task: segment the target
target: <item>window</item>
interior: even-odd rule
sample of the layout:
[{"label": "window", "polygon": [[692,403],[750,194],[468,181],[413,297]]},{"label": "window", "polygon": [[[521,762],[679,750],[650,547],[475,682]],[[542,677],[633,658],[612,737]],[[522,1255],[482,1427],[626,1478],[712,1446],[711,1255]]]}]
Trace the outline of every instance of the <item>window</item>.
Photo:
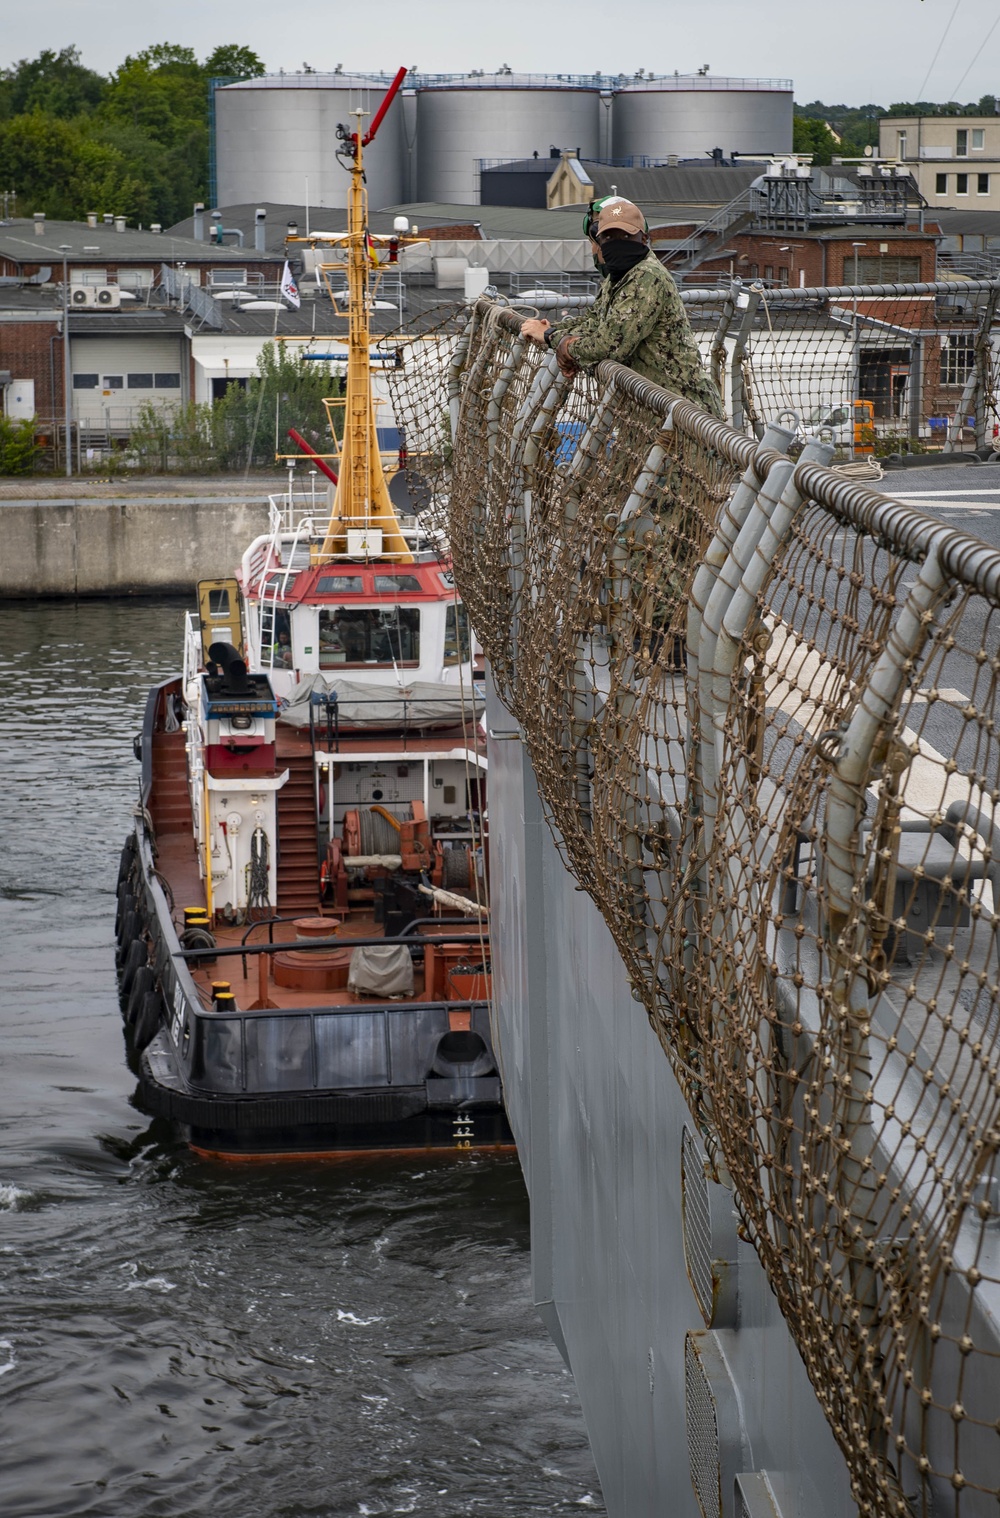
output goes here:
[{"label": "window", "polygon": [[948,185],[948,177],[947,173],[937,173],[935,177],[935,193],[939,195],[943,195],[947,193]]},{"label": "window", "polygon": [[332,606],[319,611],[319,668],[324,669],[342,665],[372,665],[417,664],[419,660],[420,611],[416,608],[392,607],[362,609],[351,607]]},{"label": "window", "polygon": [[788,266],[779,266],[778,271],[778,280],[781,285],[788,285]]},{"label": "window", "polygon": [[[921,274],[921,261],[919,257],[900,257],[889,255],[867,255],[858,257],[857,265],[859,281],[863,283],[898,283],[919,281]],[[846,265],[845,276],[850,266]]]},{"label": "window", "polygon": [[984,135],[984,129],[972,129],[972,151],[983,151],[985,146]]},{"label": "window", "polygon": [[156,373],[154,376],[154,386],[158,389],[180,389],[180,373]]},{"label": "window", "polygon": [[153,382],[154,377],[152,373],[129,373],[127,377],[127,386],[129,390],[138,389],[151,389],[154,387]]},{"label": "window", "polygon": [[755,279],[759,277],[759,266],[755,263],[751,263],[749,267],[749,274],[752,279]]},{"label": "window", "polygon": [[975,364],[975,338],[973,333],[950,334],[941,350],[940,381],[942,385],[964,386],[973,371]]},{"label": "window", "polygon": [[446,666],[468,661],[470,657],[470,636],[468,618],[464,605],[452,603],[447,606],[445,627],[444,662]]},{"label": "window", "polygon": [[320,577],[316,588],[318,594],[360,594],[364,588],[361,575],[352,576],[344,575],[326,575]]},{"label": "window", "polygon": [[264,592],[270,599],[276,591],[279,595],[291,595],[297,579],[297,574],[283,570],[267,574],[262,585]]},{"label": "window", "polygon": [[956,133],[956,157],[966,157],[968,154],[968,140],[969,134],[967,129],[958,129]]},{"label": "window", "polygon": [[375,593],[416,592],[420,592],[423,588],[418,577],[408,573],[392,573],[390,574],[376,574],[374,583]]},{"label": "window", "polygon": [[[209,283],[212,288],[232,288],[245,287],[247,283],[247,270],[243,268],[220,267],[209,270]],[[190,278],[194,274],[197,283],[197,272],[188,270],[187,273]]]},{"label": "window", "polygon": [[982,195],[989,195],[990,191],[990,177],[989,173],[979,173],[977,176],[977,194]]},{"label": "window", "polygon": [[215,587],[208,590],[208,603],[209,615],[211,619],[228,620],[231,615],[230,597],[228,587]]},{"label": "window", "polygon": [[99,374],[79,373],[73,375],[73,388],[77,390],[84,390],[97,389],[99,386]]},{"label": "window", "polygon": [[117,375],[104,375],[102,388],[106,390],[120,390],[124,388],[124,376],[119,374]]},{"label": "window", "polygon": [[968,195],[968,187],[969,175],[966,173],[960,173],[956,175],[956,195]]},{"label": "window", "polygon": [[150,288],[152,283],[152,270],[148,268],[124,268],[120,267],[118,271],[118,284],[120,289],[135,292],[144,292]]},{"label": "window", "polygon": [[774,275],[773,266],[769,265],[764,265],[764,276],[765,280],[773,280]]},{"label": "window", "polygon": [[897,130],[897,157],[900,159],[905,159],[907,150],[907,132],[904,130]]}]

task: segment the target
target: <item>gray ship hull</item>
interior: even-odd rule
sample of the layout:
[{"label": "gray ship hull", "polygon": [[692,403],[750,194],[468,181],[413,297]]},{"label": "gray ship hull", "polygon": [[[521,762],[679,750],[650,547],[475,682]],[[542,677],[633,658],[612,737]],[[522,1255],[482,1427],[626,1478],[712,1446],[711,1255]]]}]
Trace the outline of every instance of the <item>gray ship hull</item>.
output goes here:
[{"label": "gray ship hull", "polygon": [[[529,758],[517,738],[490,743],[490,804],[494,898],[494,994],[505,1095],[531,1201],[532,1270],[535,1303],[576,1380],[608,1512],[615,1518],[698,1518],[691,1466],[713,1488],[713,1461],[719,1466],[719,1511],[744,1517],[734,1493],[737,1476],[757,1474],[739,1483],[746,1514],[844,1518],[857,1512],[844,1463],[757,1257],[749,1243],[735,1239],[736,1260],[715,1298],[715,1328],[707,1328],[689,1278],[682,1217],[682,1145],[691,1115],[642,1008],[633,998],[624,967],[600,913],[563,865],[544,819]],[[714,1417],[688,1430],[685,1338],[700,1333],[714,1390],[721,1386]],[[487,713],[492,734],[517,733],[516,724],[491,692]],[[726,1370],[735,1398],[726,1405]]]}]

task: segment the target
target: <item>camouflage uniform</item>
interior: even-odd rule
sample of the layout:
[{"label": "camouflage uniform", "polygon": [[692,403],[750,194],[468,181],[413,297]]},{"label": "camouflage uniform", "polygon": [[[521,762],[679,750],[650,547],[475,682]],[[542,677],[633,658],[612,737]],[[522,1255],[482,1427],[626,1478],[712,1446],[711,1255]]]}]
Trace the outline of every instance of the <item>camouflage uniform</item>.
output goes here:
[{"label": "camouflage uniform", "polygon": [[[579,338],[568,351],[573,362],[585,368],[607,358],[624,364],[643,377],[687,399],[719,419],[724,413],[716,386],[706,374],[676,284],[652,252],[619,280],[605,279],[593,306],[581,317],[568,318],[554,329],[553,350],[565,335]],[[669,664],[681,657],[673,639],[665,636],[681,629],[684,603],[699,554],[700,526],[685,503],[669,468],[656,481],[648,507],[659,527],[656,544],[635,545],[628,558],[630,590],[628,612],[636,655],[643,660],[662,658]]]},{"label": "camouflage uniform", "polygon": [[724,414],[717,389],[705,373],[685,311],[673,280],[652,252],[617,282],[605,278],[593,306],[581,316],[571,317],[556,326],[552,346],[567,335],[578,338],[569,351],[574,364],[587,368],[607,358],[621,363],[652,382],[683,396],[718,418]]}]

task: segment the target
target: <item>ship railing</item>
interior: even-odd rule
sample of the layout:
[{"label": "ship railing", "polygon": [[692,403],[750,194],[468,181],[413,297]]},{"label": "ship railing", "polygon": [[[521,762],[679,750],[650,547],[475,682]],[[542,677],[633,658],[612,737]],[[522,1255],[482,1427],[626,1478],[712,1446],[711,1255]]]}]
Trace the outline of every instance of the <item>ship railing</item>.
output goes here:
[{"label": "ship railing", "polygon": [[[456,401],[450,507],[457,582],[489,661],[493,683],[528,754],[557,850],[601,914],[766,1272],[847,1460],[858,1499],[871,1512],[906,1512],[909,1499],[954,1511],[954,1491],[985,1512],[1000,1491],[993,1449],[993,1373],[1000,1347],[1000,552],[874,489],[866,462],[833,468],[835,441],[811,431],[791,405],[748,435],[611,362],[569,380],[545,351],[520,339],[520,315],[483,300],[474,309]],[[912,286],[833,291],[852,331],[854,299],[908,301],[926,366],[952,377],[951,291]],[[985,283],[964,323],[978,365],[997,286]],[[738,288],[722,295],[715,318],[742,326]],[[900,309],[877,316],[900,342]],[[844,326],[821,317],[840,342]]]}]

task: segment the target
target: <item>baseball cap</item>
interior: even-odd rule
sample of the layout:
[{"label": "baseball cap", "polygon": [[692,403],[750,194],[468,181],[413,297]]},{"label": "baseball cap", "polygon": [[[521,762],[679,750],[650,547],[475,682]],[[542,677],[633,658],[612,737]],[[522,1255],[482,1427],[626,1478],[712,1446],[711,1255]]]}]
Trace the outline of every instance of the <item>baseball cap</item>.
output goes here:
[{"label": "baseball cap", "polygon": [[646,224],[642,211],[633,203],[623,199],[618,199],[612,202],[606,202],[601,208],[596,224],[597,236],[611,229],[619,229],[631,234],[645,232]]}]

